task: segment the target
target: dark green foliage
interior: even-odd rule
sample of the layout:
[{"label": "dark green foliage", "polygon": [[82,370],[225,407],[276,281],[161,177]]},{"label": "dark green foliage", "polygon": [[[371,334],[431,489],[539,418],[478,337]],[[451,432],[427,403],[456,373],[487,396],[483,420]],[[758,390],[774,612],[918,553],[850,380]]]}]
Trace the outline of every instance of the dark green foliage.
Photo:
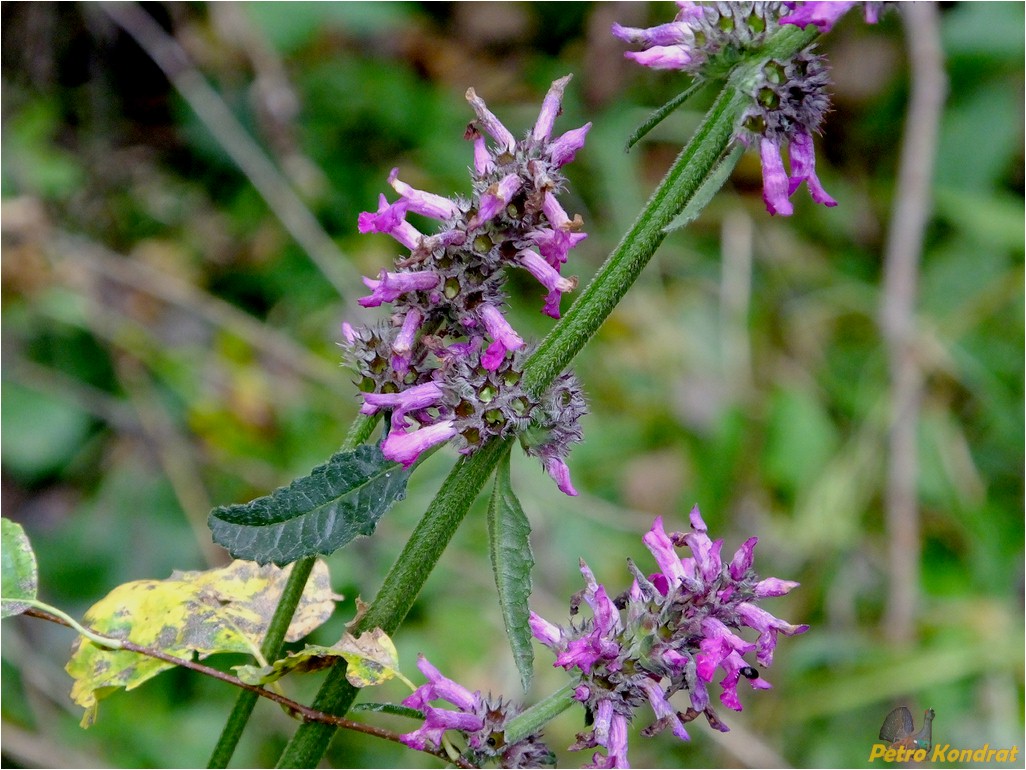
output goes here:
[{"label": "dark green foliage", "polygon": [[528,624],[529,616],[528,602],[532,591],[531,571],[534,561],[530,543],[530,524],[513,490],[510,475],[509,454],[499,463],[488,511],[488,536],[490,557],[504,623],[524,691],[528,691],[532,680],[534,659],[531,632]]},{"label": "dark green foliage", "polygon": [[370,535],[385,512],[405,496],[408,473],[396,463],[386,460],[377,446],[365,445],[352,452],[340,452],[306,476],[298,479],[268,495],[243,504],[216,507],[210,514],[209,523],[215,542],[226,548],[233,557],[284,566],[306,556],[329,555],[345,545],[358,535]]}]

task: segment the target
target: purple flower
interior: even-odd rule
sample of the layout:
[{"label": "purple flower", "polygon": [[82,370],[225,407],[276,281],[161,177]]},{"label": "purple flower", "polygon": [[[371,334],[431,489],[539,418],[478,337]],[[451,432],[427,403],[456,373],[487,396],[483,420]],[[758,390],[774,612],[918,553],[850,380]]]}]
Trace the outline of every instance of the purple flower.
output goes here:
[{"label": "purple flower", "polygon": [[[508,744],[503,736],[507,723],[520,712],[520,708],[499,698],[483,697],[479,691],[472,693],[461,685],[441,674],[423,655],[419,655],[417,665],[428,681],[402,702],[404,706],[423,711],[425,723],[415,731],[400,736],[400,740],[407,746],[419,750],[440,748],[445,731],[451,730],[462,733],[467,741],[469,759],[474,766],[481,766],[488,761],[498,762],[504,768],[536,767],[553,764],[555,758],[535,733]],[[446,701],[458,710],[453,710],[432,706],[431,701]]]},{"label": "purple flower", "polygon": [[783,162],[778,144],[772,140],[764,137],[760,142],[760,154],[763,178],[763,199],[768,212],[772,215],[780,214],[787,217],[793,213],[793,207],[789,199],[789,179],[784,169]]},{"label": "purple flower", "polygon": [[[771,665],[778,634],[791,635],[806,632],[808,625],[793,626],[757,606],[760,598],[784,594],[798,584],[773,578],[760,580],[752,568],[756,538],[749,538],[725,565],[721,557],[722,540],[712,541],[697,507],[690,513],[692,532],[667,534],[659,517],[643,538],[660,571],[647,577],[631,562],[627,562],[636,581],[614,604],[583,562],[581,568],[586,587],[579,596],[591,608],[592,616],[561,628],[532,613],[529,623],[534,636],[556,653],[555,665],[574,672],[578,678],[573,695],[596,716],[591,730],[580,734],[571,750],[604,747],[607,755],[595,754],[590,767],[627,767],[625,726],[641,703],[648,703],[657,719],[641,733],[647,737],[668,728],[681,740],[689,739],[685,724],[703,713],[714,729],[727,730],[710,705],[706,685],[722,670],[720,701],[729,709],[741,710],[737,687],[743,677],[753,689],[770,689],[770,685],[744,657],[753,653],[761,666]],[[683,713],[672,706],[671,697],[681,689],[688,689],[691,707]],[[745,627],[758,633],[758,639],[751,643],[740,635]],[[687,545],[692,555],[681,558],[675,549]],[[570,607],[574,615],[577,600]]]},{"label": "purple flower", "polygon": [[389,184],[401,195],[407,206],[408,210],[425,216],[444,221],[459,214],[459,207],[448,198],[435,194],[417,190],[397,178],[399,168],[393,168],[388,178]]},{"label": "purple flower", "polygon": [[[583,145],[590,123],[552,138],[569,75],[551,83],[531,132],[519,142],[471,88],[466,96],[476,116],[463,136],[474,143],[470,197],[446,197],[417,189],[401,180],[396,168],[387,177],[400,199],[392,203],[380,195],[378,210],[359,214],[359,232],[389,234],[409,249],[409,254],[396,260],[395,269],[364,280],[371,293],[357,301],[366,308],[392,303],[391,322],[358,329],[343,327],[346,359],[359,376],[357,383],[364,396],[363,414],[391,408],[393,429],[382,445],[385,456],[409,466],[427,449],[452,438],[461,454],[472,453],[494,437],[520,436],[527,452],[539,458],[562,491],[575,495],[565,460],[571,444],[581,439],[578,421],[584,412],[583,395],[575,378],[565,379],[541,396],[527,394],[521,384],[527,344],[503,315],[505,268],[526,267],[547,289],[543,311],[558,319],[561,295],[576,288],[576,279],[559,274],[571,248],[585,238],[580,216],[570,217],[555,198],[566,182],[561,169]],[[441,222],[438,232],[426,236],[405,220],[409,211]]]},{"label": "purple flower", "polygon": [[405,215],[409,205],[407,201],[402,200],[390,205],[382,193],[379,197],[379,207],[377,212],[363,212],[358,217],[358,230],[362,233],[380,233],[389,234],[406,247],[412,249],[416,248],[423,236],[415,227],[405,221]]},{"label": "purple flower", "polygon": [[361,298],[357,302],[364,307],[375,307],[387,302],[393,302],[406,292],[427,291],[438,285],[440,278],[438,274],[428,271],[397,273],[381,270],[378,279],[363,278],[364,284],[372,290],[372,295]]},{"label": "purple flower", "polygon": [[483,323],[488,332],[492,336],[494,341],[488,348],[482,358],[482,365],[489,370],[495,370],[505,357],[507,351],[512,351],[522,348],[525,344],[523,340],[508,323],[500,310],[492,304],[484,304],[479,312]]},{"label": "purple flower", "polygon": [[[798,3],[787,3],[795,9],[789,14],[780,18],[779,23],[784,24],[791,24],[804,28],[811,24],[816,25],[821,33],[825,33],[830,31],[835,23],[859,2],[839,2],[835,1],[827,2],[814,1]],[[865,21],[873,25],[877,22],[882,3],[878,2],[864,2]]]},{"label": "purple flower", "polygon": [[[747,87],[750,101],[735,130],[735,138],[750,147],[758,143],[763,173],[763,197],[768,213],[787,216],[794,212],[789,198],[804,181],[814,201],[827,206],[837,205],[823,188],[816,175],[812,135],[817,132],[830,105],[826,90],[829,80],[823,58],[813,53],[811,46],[785,60],[768,59]],[[646,47],[644,51],[624,54],[645,66],[660,69],[678,69],[701,78],[707,66],[720,74],[736,64],[739,55],[751,50],[753,58],[769,36],[785,22],[805,26],[813,22],[825,30],[855,3],[810,2],[789,13],[796,3],[707,3],[679,2],[680,10],[673,22],[646,29],[613,26],[613,34],[629,43]],[[875,20],[878,3],[867,3],[867,20]],[[789,150],[791,174],[785,173],[783,150]]]},{"label": "purple flower", "polygon": [[492,219],[509,204],[515,194],[522,187],[523,182],[518,174],[509,174],[489,187],[481,197],[481,204],[477,214],[468,225],[469,229],[475,228]]},{"label": "purple flower", "polygon": [[546,297],[543,312],[554,318],[560,318],[560,304],[562,293],[570,291],[576,288],[576,279],[562,277],[553,266],[537,253],[529,249],[524,249],[517,254],[518,262],[533,275],[549,292]]},{"label": "purple flower", "polygon": [[579,128],[569,130],[550,143],[548,153],[552,163],[559,168],[571,162],[575,159],[577,151],[583,148],[587,134],[593,124],[589,122]]},{"label": "purple flower", "polygon": [[811,134],[803,130],[797,132],[791,142],[789,151],[792,173],[789,179],[788,195],[792,195],[802,183],[806,182],[811,196],[815,202],[830,207],[836,206],[837,202],[828,195],[820,183],[815,173],[815,153]]},{"label": "purple flower", "polygon": [[407,468],[415,462],[421,453],[434,446],[446,442],[457,434],[454,422],[450,419],[425,426],[408,433],[393,429],[382,444],[382,452],[387,459],[400,463]]}]

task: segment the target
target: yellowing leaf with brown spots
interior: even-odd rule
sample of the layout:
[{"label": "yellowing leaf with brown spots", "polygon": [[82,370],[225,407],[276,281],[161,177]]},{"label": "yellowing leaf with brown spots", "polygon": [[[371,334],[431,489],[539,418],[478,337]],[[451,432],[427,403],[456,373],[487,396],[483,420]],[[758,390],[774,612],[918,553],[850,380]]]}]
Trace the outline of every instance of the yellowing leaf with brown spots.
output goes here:
[{"label": "yellowing leaf with brown spots", "polygon": [[[238,560],[223,568],[204,571],[174,572],[167,580],[141,580],[119,586],[88,610],[83,619],[86,625],[102,635],[130,641],[141,646],[155,648],[178,658],[190,659],[195,651],[201,659],[215,653],[238,652],[253,654],[258,651],[291,569]],[[86,709],[81,725],[88,728],[96,719],[98,701],[120,688],[133,689],[174,664],[125,650],[107,650],[80,636],[65,670],[75,679],[70,697]],[[295,642],[329,619],[338,596],[332,593],[327,565],[317,561],[285,639]]]},{"label": "yellowing leaf with brown spots", "polygon": [[234,670],[240,679],[249,684],[262,685],[275,681],[288,674],[316,671],[333,664],[338,657],[343,657],[347,662],[347,678],[356,688],[380,684],[392,678],[398,670],[398,654],[390,638],[381,629],[377,628],[356,638],[346,633],[338,643],[329,647],[308,644],[303,650],[292,653],[268,666],[235,666]]}]

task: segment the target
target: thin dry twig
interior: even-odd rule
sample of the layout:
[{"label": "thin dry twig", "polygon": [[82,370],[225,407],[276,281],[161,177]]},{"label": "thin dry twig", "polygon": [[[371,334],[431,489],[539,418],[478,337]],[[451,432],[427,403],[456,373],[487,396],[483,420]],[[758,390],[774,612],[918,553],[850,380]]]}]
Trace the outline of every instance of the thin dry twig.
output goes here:
[{"label": "thin dry twig", "polygon": [[941,115],[947,88],[936,3],[910,3],[903,7],[910,65],[910,97],[895,193],[895,203],[885,249],[884,281],[880,324],[888,353],[891,383],[890,392],[891,409],[885,502],[890,582],[884,633],[897,645],[913,641],[920,580],[921,545],[917,490],[918,461],[916,439],[924,376],[916,356],[916,303],[919,265],[924,233],[931,208],[931,184]]},{"label": "thin dry twig", "polygon": [[[126,640],[117,639],[123,649],[183,667],[251,692],[277,703],[292,712],[300,715],[304,721],[323,723],[403,744],[399,733],[336,716],[311,708],[265,688],[246,683],[234,676],[197,662],[176,657],[159,650],[138,645]],[[71,627],[65,620],[45,611],[30,607],[23,614],[45,620],[67,627]],[[448,763],[453,760],[442,750],[423,749],[424,753],[432,754]],[[475,767],[461,757],[455,763],[458,767],[467,768]]]},{"label": "thin dry twig", "polygon": [[339,382],[338,367],[307,351],[282,332],[260,321],[227,302],[209,294],[168,272],[160,270],[145,262],[126,258],[101,245],[82,237],[59,232],[54,235],[48,250],[53,258],[59,261],[71,261],[106,279],[155,297],[203,318],[210,323],[240,337],[255,349],[268,354],[298,373],[320,384],[335,388]]},{"label": "thin dry twig", "polygon": [[359,276],[282,174],[242,126],[220,96],[192,63],[187,53],[174,37],[167,34],[154,19],[135,2],[105,2],[99,7],[149,55],[247,177],[285,227],[343,299],[350,298],[352,287],[360,285]]}]

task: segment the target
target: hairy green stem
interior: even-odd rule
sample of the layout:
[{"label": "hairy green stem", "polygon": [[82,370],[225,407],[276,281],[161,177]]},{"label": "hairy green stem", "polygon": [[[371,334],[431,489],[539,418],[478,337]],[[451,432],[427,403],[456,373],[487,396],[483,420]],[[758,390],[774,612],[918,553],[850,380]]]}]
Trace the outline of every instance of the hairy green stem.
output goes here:
[{"label": "hairy green stem", "polygon": [[[460,460],[450,473],[390,570],[372,605],[350,630],[355,635],[380,627],[388,634],[394,633],[412,606],[422,586],[475,499],[503,455],[509,448],[509,440],[494,440],[472,455]],[[320,761],[336,728],[328,724],[308,722],[300,726],[279,760],[278,767],[313,767]],[[359,691],[346,680],[346,663],[341,661],[331,669],[314,702],[313,708],[329,714],[344,715]]]},{"label": "hairy green stem", "polygon": [[[316,556],[302,558],[294,563],[280,599],[270,623],[261,648],[262,655],[270,662],[278,659],[285,636],[316,561]],[[245,690],[240,693],[224,727],[208,763],[209,768],[226,768],[235,750],[259,696],[253,691]],[[377,421],[374,416],[358,415],[350,427],[341,449],[345,451],[354,450],[368,439]]]},{"label": "hairy green stem", "polygon": [[510,721],[505,730],[504,738],[506,743],[514,743],[538,731],[546,724],[561,713],[571,707],[575,702],[573,695],[576,683],[572,680]]}]

